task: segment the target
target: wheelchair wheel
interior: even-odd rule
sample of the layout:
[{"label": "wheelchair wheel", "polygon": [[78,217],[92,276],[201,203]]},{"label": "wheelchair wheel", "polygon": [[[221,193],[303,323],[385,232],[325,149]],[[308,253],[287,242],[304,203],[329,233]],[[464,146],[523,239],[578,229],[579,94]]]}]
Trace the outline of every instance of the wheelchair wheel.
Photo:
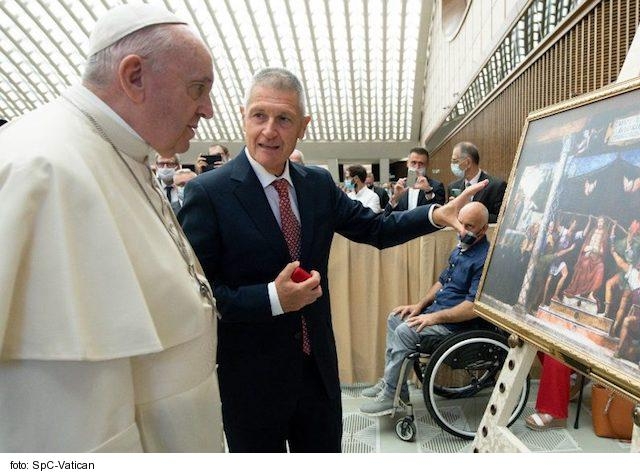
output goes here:
[{"label": "wheelchair wheel", "polygon": [[[488,330],[475,330],[454,335],[446,339],[433,353],[424,370],[423,395],[426,406],[435,422],[447,432],[464,439],[473,439],[478,429],[508,352],[507,337],[497,332]],[[517,419],[526,405],[529,389],[528,377],[508,423],[509,426]]]},{"label": "wheelchair wheel", "polygon": [[397,422],[395,428],[396,433],[401,440],[408,442],[414,441],[416,434],[416,427],[414,421],[412,417],[407,416]]}]

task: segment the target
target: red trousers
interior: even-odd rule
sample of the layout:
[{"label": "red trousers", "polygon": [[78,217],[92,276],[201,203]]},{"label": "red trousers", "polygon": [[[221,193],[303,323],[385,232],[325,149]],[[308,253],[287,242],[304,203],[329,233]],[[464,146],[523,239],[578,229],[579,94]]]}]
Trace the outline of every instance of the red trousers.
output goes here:
[{"label": "red trousers", "polygon": [[568,410],[570,386],[570,378],[572,371],[569,367],[563,364],[552,357],[541,352],[537,352],[542,364],[542,371],[536,403],[536,411],[540,413],[545,413],[550,415],[555,418],[563,419],[568,417]]}]

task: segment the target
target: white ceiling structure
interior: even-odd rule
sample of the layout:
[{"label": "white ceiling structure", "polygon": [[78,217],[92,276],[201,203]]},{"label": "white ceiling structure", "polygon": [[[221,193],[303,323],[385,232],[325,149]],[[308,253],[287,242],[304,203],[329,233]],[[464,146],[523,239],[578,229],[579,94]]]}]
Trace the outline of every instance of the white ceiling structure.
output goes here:
[{"label": "white ceiling structure", "polygon": [[[214,58],[215,81],[212,93],[215,117],[199,127],[196,140],[231,144],[242,142],[242,132],[238,109],[250,77],[261,68],[268,66],[286,67],[300,77],[305,87],[307,104],[313,118],[302,148],[321,150],[324,156],[344,160],[381,157],[396,158],[406,155],[407,144],[415,145],[418,141],[423,96],[427,37],[432,1],[416,0],[166,0],[155,0],[193,25],[209,46]],[[65,89],[78,81],[82,71],[88,37],[97,18],[110,8],[127,1],[111,0],[0,0],[0,116],[10,120],[56,97]]]}]

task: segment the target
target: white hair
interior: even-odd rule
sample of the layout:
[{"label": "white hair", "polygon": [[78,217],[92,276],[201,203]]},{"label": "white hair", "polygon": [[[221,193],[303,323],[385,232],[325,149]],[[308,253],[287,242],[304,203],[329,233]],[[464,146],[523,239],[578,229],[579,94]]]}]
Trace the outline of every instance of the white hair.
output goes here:
[{"label": "white hair", "polygon": [[283,91],[295,91],[298,96],[298,105],[303,116],[305,116],[305,107],[304,90],[301,83],[296,75],[285,69],[281,68],[266,68],[261,70],[254,75],[250,86],[247,91],[245,99],[245,108],[248,108],[250,99],[254,89],[258,86],[264,86]]},{"label": "white hair", "polygon": [[179,24],[161,24],[145,27],[126,36],[110,46],[94,54],[87,59],[82,79],[84,84],[92,84],[99,87],[107,85],[114,76],[123,58],[131,54],[135,54],[149,60],[152,68],[156,72],[161,72],[164,67],[164,62],[157,60],[164,57],[169,50],[176,47],[175,34],[175,28],[189,28],[185,25]]}]

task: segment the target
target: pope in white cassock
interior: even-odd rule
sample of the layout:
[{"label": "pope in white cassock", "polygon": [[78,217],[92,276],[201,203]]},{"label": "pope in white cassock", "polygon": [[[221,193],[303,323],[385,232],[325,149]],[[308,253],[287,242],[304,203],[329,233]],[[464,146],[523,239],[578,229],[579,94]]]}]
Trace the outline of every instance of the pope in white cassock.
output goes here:
[{"label": "pope in white cassock", "polygon": [[172,13],[147,5],[124,5],[108,12],[96,25],[90,39],[88,60],[82,84],[69,89],[58,99],[0,128],[0,300],[0,452],[154,451],[223,451],[223,442],[218,389],[215,373],[216,317],[210,288],[198,263],[148,165],[156,151],[165,156],[186,151],[200,118],[210,118],[213,112],[209,95],[213,80],[212,57],[199,37]]}]

